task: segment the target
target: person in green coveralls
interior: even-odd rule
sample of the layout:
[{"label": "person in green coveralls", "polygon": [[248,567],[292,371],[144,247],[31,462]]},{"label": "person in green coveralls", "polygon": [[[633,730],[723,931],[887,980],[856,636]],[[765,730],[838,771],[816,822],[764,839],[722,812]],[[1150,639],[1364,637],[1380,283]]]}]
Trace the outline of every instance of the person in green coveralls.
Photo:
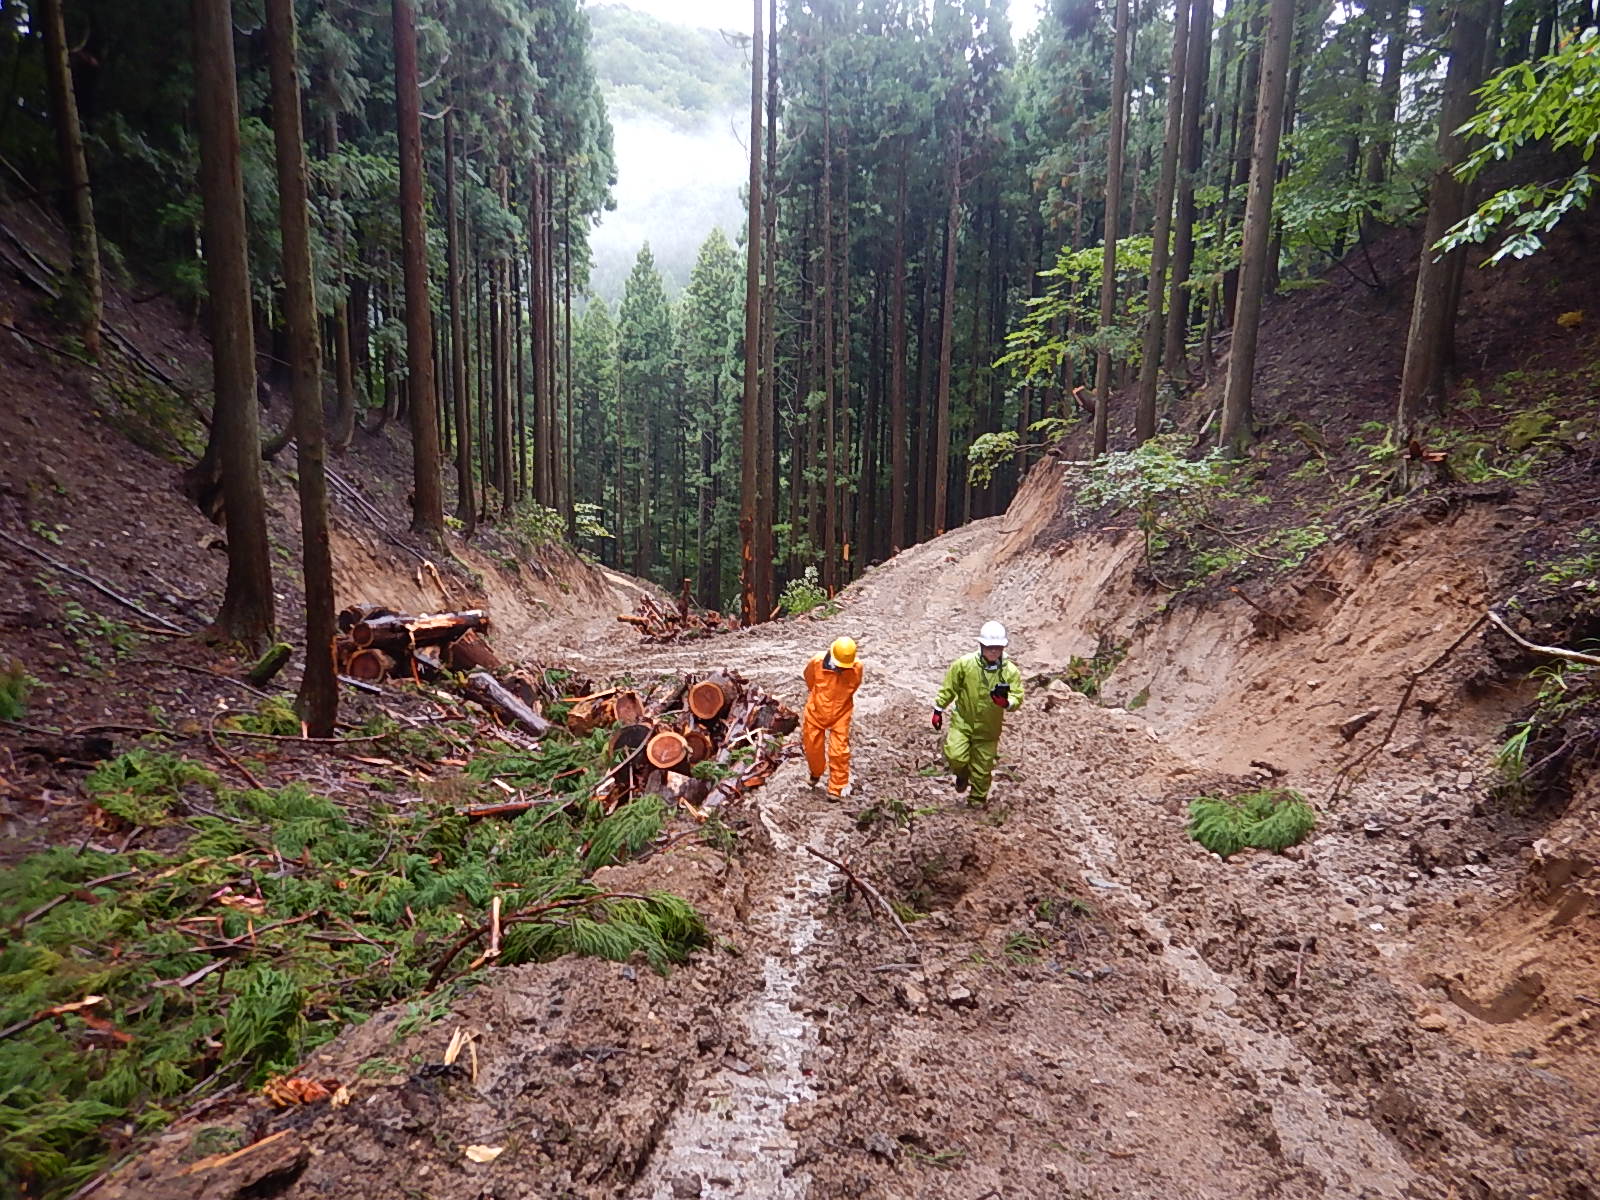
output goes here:
[{"label": "person in green coveralls", "polygon": [[1020,669],[1003,654],[1008,641],[1006,630],[998,621],[988,621],[979,632],[979,651],[957,658],[948,669],[936,697],[932,715],[932,728],[942,729],[946,712],[954,709],[943,747],[944,759],[954,774],[957,792],[970,788],[970,803],[979,804],[988,801],[1004,714],[1020,707],[1024,696]]}]

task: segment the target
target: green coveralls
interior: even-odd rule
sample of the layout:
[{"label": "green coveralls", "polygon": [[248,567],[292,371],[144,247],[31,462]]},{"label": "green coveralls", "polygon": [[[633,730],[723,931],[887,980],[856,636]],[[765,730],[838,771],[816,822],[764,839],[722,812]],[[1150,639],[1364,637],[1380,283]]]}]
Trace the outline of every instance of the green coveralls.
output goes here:
[{"label": "green coveralls", "polygon": [[[1023,699],[1023,685],[1020,670],[1012,660],[1004,658],[990,670],[979,651],[956,659],[949,668],[934,702],[936,708],[943,710],[955,705],[942,753],[953,772],[969,778],[972,801],[979,802],[988,797],[1004,713],[1019,708]],[[1002,709],[993,702],[990,692],[999,681],[1010,685],[1007,708]]]}]

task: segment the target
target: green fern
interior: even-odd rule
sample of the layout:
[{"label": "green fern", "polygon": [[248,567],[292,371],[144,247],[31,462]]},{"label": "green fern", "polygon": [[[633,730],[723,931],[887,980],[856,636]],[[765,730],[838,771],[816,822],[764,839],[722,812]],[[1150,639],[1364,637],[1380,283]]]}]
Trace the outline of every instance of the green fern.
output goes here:
[{"label": "green fern", "polygon": [[1189,836],[1214,853],[1226,858],[1246,848],[1280,851],[1303,840],[1316,825],[1316,814],[1299,792],[1289,789],[1265,789],[1224,798],[1200,797],[1189,805]]},{"label": "green fern", "polygon": [[183,789],[192,785],[215,791],[219,781],[215,773],[177,755],[137,748],[101,764],[85,777],[85,789],[101,809],[133,824],[152,825],[160,823],[180,798]]},{"label": "green fern", "polygon": [[252,1082],[264,1078],[276,1067],[291,1065],[297,1059],[300,1039],[304,1029],[304,992],[293,976],[271,967],[252,964],[238,976],[237,994],[229,1008],[223,1026],[223,1053],[230,1062],[243,1062],[252,1065]]}]

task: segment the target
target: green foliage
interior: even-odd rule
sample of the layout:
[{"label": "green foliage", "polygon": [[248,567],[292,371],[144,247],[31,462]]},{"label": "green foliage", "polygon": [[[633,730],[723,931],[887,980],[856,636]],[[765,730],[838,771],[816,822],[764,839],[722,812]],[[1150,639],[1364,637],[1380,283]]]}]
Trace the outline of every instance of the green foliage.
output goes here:
[{"label": "green foliage", "polygon": [[602,5],[588,9],[592,23],[595,70],[614,116],[649,116],[686,130],[694,130],[748,101],[749,79],[746,58],[737,45],[713,30],[665,20],[619,5]]},{"label": "green foliage", "polygon": [[298,734],[301,727],[299,715],[295,712],[291,698],[281,695],[275,695],[259,700],[253,712],[231,714],[220,722],[223,726],[248,732],[278,736],[293,736]]},{"label": "green foliage", "polygon": [[[13,931],[0,950],[0,1029],[52,1007],[100,995],[91,1015],[125,1037],[101,1033],[93,1053],[84,1052],[85,1018],[70,1013],[0,1040],[0,1192],[63,1196],[99,1168],[111,1118],[157,1124],[197,1084],[252,1083],[296,1063],[355,1016],[417,994],[463,927],[481,927],[493,897],[503,900],[505,963],[541,961],[571,953],[634,958],[664,971],[707,942],[705,926],[687,902],[663,893],[613,894],[589,882],[590,873],[636,854],[657,839],[667,814],[659,798],[647,795],[608,814],[587,793],[611,763],[603,730],[583,740],[555,740],[533,752],[507,746],[474,757],[461,780],[498,797],[489,779],[554,793],[555,800],[511,821],[468,822],[452,803],[348,808],[304,783],[266,790],[229,791],[204,767],[173,755],[138,749],[101,765],[85,781],[94,802],[132,822],[155,823],[178,814],[184,790],[205,788],[207,815],[183,817],[190,839],[167,853],[116,855],[64,846],[31,856],[0,875],[0,923]],[[454,993],[448,985],[430,996],[428,1012],[447,1013]],[[236,941],[232,953],[213,949],[216,938]]]},{"label": "green foliage", "polygon": [[33,690],[39,686],[39,680],[30,674],[17,659],[0,659],[0,719],[19,722],[26,716],[28,699]]},{"label": "green foliage", "polygon": [[1594,588],[1600,582],[1600,530],[1593,526],[1586,526],[1574,534],[1574,549],[1544,564],[1528,563],[1531,568],[1543,568],[1539,578],[1540,583],[1553,587],[1563,587],[1576,583],[1584,583]]},{"label": "green foliage", "polygon": [[1077,655],[1071,655],[1067,669],[1061,677],[1073,690],[1095,699],[1100,695],[1103,684],[1115,671],[1127,654],[1129,643],[1113,641],[1103,636],[1093,655],[1087,659]]},{"label": "green foliage", "polygon": [[779,595],[779,604],[786,616],[792,617],[810,612],[828,603],[829,598],[819,582],[818,569],[813,565],[807,565],[800,577],[790,580]]},{"label": "green foliage", "polygon": [[223,1053],[226,1060],[254,1064],[248,1078],[255,1085],[270,1075],[291,1068],[297,1060],[305,1025],[303,1014],[306,998],[304,991],[291,974],[261,964],[251,964],[243,969],[235,985],[237,990],[224,1018],[222,1030]]},{"label": "green foliage", "polygon": [[1018,380],[1047,381],[1069,363],[1079,372],[1092,371],[1095,357],[1103,348],[1116,360],[1138,364],[1145,291],[1132,285],[1149,273],[1152,245],[1149,234],[1118,239],[1116,271],[1119,284],[1129,287],[1131,297],[1115,324],[1101,331],[1098,326],[1098,299],[1103,267],[1103,246],[1091,246],[1077,250],[1062,248],[1053,267],[1038,273],[1047,283],[1044,295],[1028,300],[1028,311],[1006,337],[1007,352],[993,365],[1010,369]]},{"label": "green foliage", "polygon": [[111,663],[123,661],[143,642],[141,636],[124,622],[86,609],[75,600],[63,603],[60,628],[77,649],[84,663],[93,670],[102,670]]},{"label": "green foliage", "polygon": [[1461,131],[1480,142],[1456,171],[1465,182],[1476,178],[1492,164],[1511,157],[1531,143],[1543,143],[1551,149],[1577,151],[1584,164],[1564,179],[1513,186],[1493,194],[1443,236],[1436,248],[1446,251],[1509,231],[1485,265],[1531,255],[1543,247],[1543,237],[1570,212],[1585,208],[1598,180],[1591,164],[1600,135],[1600,30],[1592,26],[1563,41],[1554,51],[1536,62],[1516,63],[1493,76],[1476,92],[1480,99],[1478,110]]},{"label": "green foliage", "polygon": [[1226,858],[1246,848],[1280,851],[1301,841],[1312,831],[1316,822],[1315,812],[1299,792],[1288,789],[1265,789],[1224,798],[1200,797],[1189,805],[1189,836],[1211,851]]},{"label": "green foliage", "polygon": [[144,749],[135,749],[102,763],[86,776],[84,786],[89,796],[102,810],[136,825],[158,824],[180,799],[184,789],[193,786],[213,792],[220,784],[215,773],[190,760],[177,755]]}]

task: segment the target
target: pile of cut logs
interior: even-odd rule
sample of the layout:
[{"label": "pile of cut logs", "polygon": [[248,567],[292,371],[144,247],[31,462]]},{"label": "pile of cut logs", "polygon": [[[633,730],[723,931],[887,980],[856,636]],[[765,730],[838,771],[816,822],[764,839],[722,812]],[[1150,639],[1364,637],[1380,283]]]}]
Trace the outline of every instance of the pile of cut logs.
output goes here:
[{"label": "pile of cut logs", "polygon": [[339,633],[335,645],[338,673],[361,683],[374,684],[389,677],[419,679],[435,679],[442,669],[473,671],[496,668],[501,664],[481,635],[490,625],[488,614],[481,610],[414,616],[371,604],[348,607],[337,615]]},{"label": "pile of cut logs", "polygon": [[[568,728],[579,735],[619,722],[610,746],[625,756],[598,786],[595,795],[612,807],[632,796],[653,793],[678,804],[701,820],[704,808],[726,802],[767,782],[779,764],[779,740],[798,726],[798,714],[729,670],[685,677],[653,713],[635,691],[614,689],[575,698],[567,718]],[[697,766],[713,763],[713,769],[696,772]]]},{"label": "pile of cut logs", "polygon": [[702,637],[738,629],[740,620],[735,616],[722,614],[712,610],[696,611],[692,604],[690,579],[684,579],[676,607],[658,602],[648,595],[640,596],[633,614],[619,614],[616,620],[637,627],[645,641],[655,643],[673,642],[682,637]]}]

